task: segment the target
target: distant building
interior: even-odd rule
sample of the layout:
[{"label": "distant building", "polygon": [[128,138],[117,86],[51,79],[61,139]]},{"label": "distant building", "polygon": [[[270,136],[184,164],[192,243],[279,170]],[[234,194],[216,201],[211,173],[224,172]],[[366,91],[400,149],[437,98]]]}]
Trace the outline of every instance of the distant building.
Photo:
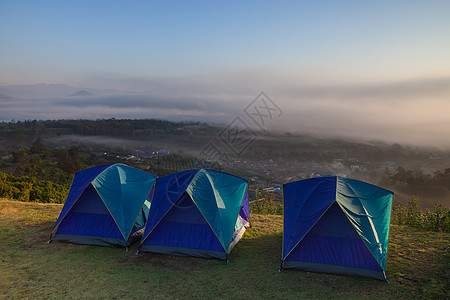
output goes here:
[{"label": "distant building", "polygon": [[103,155],[101,156],[108,154],[105,152],[91,152],[91,154],[96,155]]}]

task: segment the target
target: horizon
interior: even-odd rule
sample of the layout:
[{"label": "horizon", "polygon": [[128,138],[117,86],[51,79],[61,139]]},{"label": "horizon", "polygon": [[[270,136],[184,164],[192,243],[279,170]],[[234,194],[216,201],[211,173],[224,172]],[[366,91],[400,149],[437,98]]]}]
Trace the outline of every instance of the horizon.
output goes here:
[{"label": "horizon", "polygon": [[[329,1],[322,3],[304,2],[262,3],[254,1],[210,4],[199,0],[187,3],[138,1],[125,5],[119,2],[75,2],[42,1],[38,2],[1,2],[0,7],[0,117],[1,121],[36,119],[158,118],[173,121],[192,121],[229,123],[237,116],[250,123],[243,110],[263,91],[282,110],[282,115],[268,124],[267,129],[370,140],[374,139],[393,143],[450,149],[450,49],[448,30],[450,26],[450,1],[410,1],[366,3],[347,1],[343,4]],[[45,91],[29,86],[37,84],[67,85],[75,88],[70,92],[63,92],[64,88]],[[84,89],[91,94],[69,97]]]}]

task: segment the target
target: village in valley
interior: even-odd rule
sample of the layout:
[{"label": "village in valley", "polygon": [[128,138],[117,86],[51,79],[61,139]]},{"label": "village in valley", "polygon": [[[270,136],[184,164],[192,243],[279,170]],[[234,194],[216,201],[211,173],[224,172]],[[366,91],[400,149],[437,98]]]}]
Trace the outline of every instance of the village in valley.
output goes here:
[{"label": "village in valley", "polygon": [[[0,143],[2,147],[0,168],[8,173],[18,175],[33,175],[45,180],[55,180],[45,175],[46,169],[57,168],[71,172],[76,172],[87,166],[111,163],[123,163],[135,166],[148,172],[161,176],[171,172],[191,169],[208,168],[222,170],[246,179],[250,184],[250,195],[254,197],[256,191],[274,194],[276,198],[281,198],[283,184],[299,180],[327,175],[335,175],[363,180],[375,184],[380,184],[397,192],[396,202],[407,201],[411,194],[402,194],[407,188],[420,195],[421,182],[435,182],[434,176],[444,172],[450,161],[450,153],[435,149],[415,147],[404,145],[383,143],[376,141],[353,140],[287,133],[260,133],[249,146],[237,155],[223,144],[219,144],[216,150],[226,154],[215,159],[204,155],[206,146],[212,141],[216,141],[223,127],[203,123],[181,122],[176,123],[158,120],[122,120],[110,119],[93,121],[75,120],[9,122],[0,124],[3,134]],[[434,194],[428,187],[429,207],[439,197],[448,196],[446,188],[436,187]],[[56,181],[60,183],[70,184],[70,175],[67,180]],[[408,178],[416,183],[411,184],[407,182]],[[42,170],[36,170],[38,164]]]}]

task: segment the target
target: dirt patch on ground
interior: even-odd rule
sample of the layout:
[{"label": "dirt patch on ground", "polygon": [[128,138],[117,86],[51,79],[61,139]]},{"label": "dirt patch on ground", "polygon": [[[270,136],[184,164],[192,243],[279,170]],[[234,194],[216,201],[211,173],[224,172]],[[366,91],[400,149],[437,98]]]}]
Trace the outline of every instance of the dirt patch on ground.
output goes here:
[{"label": "dirt patch on ground", "polygon": [[24,245],[27,247],[37,246],[41,246],[46,245],[49,239],[49,233],[44,231],[43,232],[39,232],[31,234],[31,235],[24,239]]},{"label": "dirt patch on ground", "polygon": [[51,242],[53,243],[48,244],[48,238],[47,236],[47,241],[44,243],[47,244],[50,248],[57,249],[79,249],[84,248],[88,245],[75,244],[66,242],[56,241]]},{"label": "dirt patch on ground", "polygon": [[32,231],[33,233],[23,240],[24,246],[28,248],[35,246],[44,246],[49,247],[55,249],[79,249],[85,247],[85,245],[81,245],[56,241],[51,242],[53,243],[48,244],[49,239],[50,235],[51,229],[48,229],[48,224],[44,223],[38,224],[34,223],[26,226],[26,231]]},{"label": "dirt patch on ground", "polygon": [[142,252],[138,255],[132,255],[128,256],[120,261],[120,263],[131,265],[137,265],[141,266],[150,265],[153,267],[158,268],[175,271],[179,271],[200,272],[207,263],[208,259],[197,258],[193,257],[175,256],[144,252]]}]

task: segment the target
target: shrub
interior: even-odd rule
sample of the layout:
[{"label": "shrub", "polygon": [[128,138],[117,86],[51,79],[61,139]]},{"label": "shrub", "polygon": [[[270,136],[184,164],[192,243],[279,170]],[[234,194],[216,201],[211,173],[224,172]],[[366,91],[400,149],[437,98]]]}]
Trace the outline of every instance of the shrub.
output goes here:
[{"label": "shrub", "polygon": [[283,202],[282,200],[277,198],[276,195],[271,194],[267,193],[264,198],[257,199],[249,202],[251,203],[249,203],[250,212],[253,213],[269,215],[283,215]]},{"label": "shrub", "polygon": [[419,210],[419,203],[420,201],[418,197],[412,197],[406,206],[404,205],[398,205],[393,208],[391,222],[393,224],[402,225],[406,225],[413,227],[431,231],[435,231],[450,232],[450,209],[442,204],[438,203],[435,203],[433,211],[427,210],[423,211]]},{"label": "shrub", "polygon": [[64,203],[69,190],[68,186],[56,184],[48,181],[40,181],[33,177],[24,176],[20,177],[16,177],[12,175],[0,172],[0,197],[13,199],[15,200],[27,202],[54,203]]}]

